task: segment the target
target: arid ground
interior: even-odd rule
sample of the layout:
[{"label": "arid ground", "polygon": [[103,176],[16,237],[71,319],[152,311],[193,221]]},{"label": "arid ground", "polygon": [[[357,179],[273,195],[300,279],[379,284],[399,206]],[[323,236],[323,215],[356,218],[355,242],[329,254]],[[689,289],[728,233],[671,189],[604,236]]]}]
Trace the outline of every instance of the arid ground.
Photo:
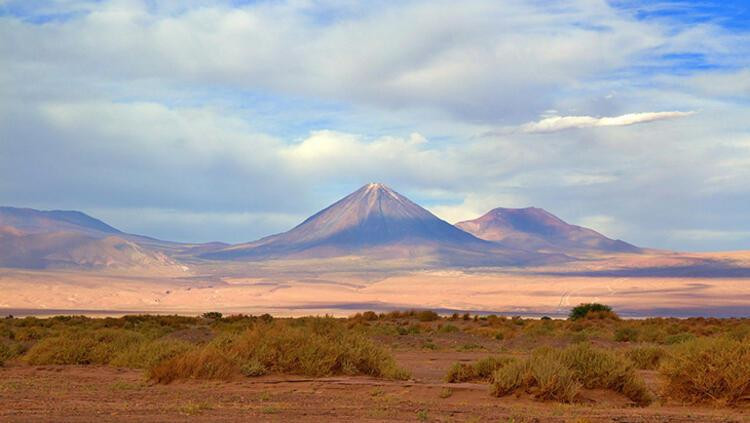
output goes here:
[{"label": "arid ground", "polygon": [[[80,344],[66,344],[64,338],[85,333],[106,333],[100,340],[106,346],[116,334],[146,334],[139,342],[186,342],[195,349],[208,348],[225,334],[240,333],[268,318],[233,318],[227,319],[138,317],[122,319],[55,318],[51,319],[6,319],[2,327],[3,342],[20,350],[0,368],[0,422],[127,421],[401,421],[600,422],[750,422],[750,403],[740,395],[735,401],[705,398],[697,402],[680,400],[666,387],[667,375],[654,363],[625,360],[635,348],[657,351],[663,361],[684,346],[705,339],[750,340],[750,321],[737,319],[687,319],[613,320],[606,316],[575,321],[461,316],[438,318],[428,314],[376,315],[372,313],[327,322],[366,337],[392,356],[398,366],[406,370],[409,376],[396,378],[346,374],[315,376],[269,370],[250,377],[231,372],[221,376],[197,376],[159,382],[153,371],[133,368],[144,363],[115,357],[129,347],[105,348],[93,356],[90,351],[76,351]],[[503,357],[521,361],[542,347],[560,349],[583,345],[621,358],[643,383],[651,404],[639,406],[617,388],[582,388],[570,402],[541,398],[537,387],[498,397],[490,394],[492,382],[484,380],[449,381],[450,368],[490,357]],[[278,328],[310,322],[282,319]],[[128,363],[131,368],[112,363]]]},{"label": "arid ground", "polygon": [[[496,398],[489,396],[487,384],[472,383],[448,384],[443,382],[441,371],[454,361],[476,359],[487,353],[430,352],[414,351],[395,353],[396,360],[412,370],[415,381],[384,381],[363,377],[335,377],[316,379],[301,377],[269,376],[253,380],[243,379],[231,382],[191,381],[160,385],[147,382],[140,371],[99,366],[37,366],[13,365],[0,369],[0,420],[10,422],[45,421],[128,421],[163,422],[183,420],[206,421],[374,421],[420,421],[420,415],[426,416],[423,421],[512,422],[589,422],[607,421],[630,422],[750,422],[749,411],[678,405],[657,405],[642,409],[630,407],[623,399],[606,392],[589,392],[591,403],[578,405],[536,402],[526,398]],[[657,389],[654,372],[645,372],[653,387]]]}]

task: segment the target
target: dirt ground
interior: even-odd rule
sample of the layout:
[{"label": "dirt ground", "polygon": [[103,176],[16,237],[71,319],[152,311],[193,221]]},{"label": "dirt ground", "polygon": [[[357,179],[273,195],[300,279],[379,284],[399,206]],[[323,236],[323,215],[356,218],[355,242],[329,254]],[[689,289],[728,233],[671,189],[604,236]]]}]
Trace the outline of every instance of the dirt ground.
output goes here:
[{"label": "dirt ground", "polygon": [[[396,361],[413,372],[411,381],[387,381],[363,377],[342,377],[315,379],[291,376],[277,376],[238,379],[234,381],[191,381],[160,385],[148,383],[141,371],[101,366],[31,366],[15,362],[0,368],[0,422],[55,422],[128,421],[151,422],[196,421],[254,421],[285,422],[296,421],[319,422],[336,421],[541,422],[750,422],[750,410],[657,404],[642,409],[630,406],[625,398],[607,391],[587,391],[584,396],[587,402],[573,405],[537,402],[523,397],[494,398],[488,394],[488,385],[475,383],[447,384],[441,381],[446,368],[455,361],[470,361],[485,356],[487,352],[427,351],[394,351]],[[656,374],[644,371],[645,380],[657,390]]]}]

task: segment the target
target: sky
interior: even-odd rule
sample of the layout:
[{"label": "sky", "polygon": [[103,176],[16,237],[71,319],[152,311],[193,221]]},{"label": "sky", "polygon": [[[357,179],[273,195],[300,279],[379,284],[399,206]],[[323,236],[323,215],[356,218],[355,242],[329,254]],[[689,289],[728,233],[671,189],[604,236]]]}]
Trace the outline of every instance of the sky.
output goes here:
[{"label": "sky", "polygon": [[170,1],[0,0],[0,205],[81,210],[126,231],[170,240],[244,242],[285,230],[368,182],[383,182],[451,223],[480,216],[495,207],[541,207],[568,221],[641,246],[687,251],[750,250],[750,2],[742,1],[531,0],[362,2],[358,1]]}]

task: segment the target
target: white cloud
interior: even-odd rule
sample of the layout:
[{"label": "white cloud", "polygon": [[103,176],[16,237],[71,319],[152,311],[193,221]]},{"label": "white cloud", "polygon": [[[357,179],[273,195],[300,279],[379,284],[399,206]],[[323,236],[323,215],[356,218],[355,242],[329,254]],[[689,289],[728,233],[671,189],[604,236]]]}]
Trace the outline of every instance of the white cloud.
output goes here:
[{"label": "white cloud", "polygon": [[[474,121],[514,120],[527,115],[529,108],[550,106],[555,86],[625,67],[648,51],[665,47],[665,37],[660,26],[635,20],[600,2],[569,0],[564,7],[550,9],[546,4],[516,0],[501,2],[481,0],[465,3],[458,7],[452,1],[419,1],[372,7],[334,2],[261,2],[233,8],[222,4],[175,11],[136,2],[110,1],[95,5],[89,13],[50,25],[39,25],[5,17],[0,28],[0,54],[12,67],[12,72],[81,75],[108,80],[167,80],[174,83],[199,84],[330,98],[348,103],[400,108],[427,108]],[[324,24],[313,18],[323,8],[336,17]],[[578,22],[596,22],[597,29],[580,26]]]},{"label": "white cloud", "polygon": [[662,120],[672,119],[689,116],[695,113],[691,111],[686,112],[676,111],[668,111],[664,112],[654,112],[632,113],[611,117],[573,116],[557,116],[547,117],[539,121],[527,123],[521,126],[521,131],[527,133],[545,133],[577,128],[606,127],[613,126],[625,126]]},{"label": "white cloud", "polygon": [[[572,222],[584,223],[640,245],[677,248],[688,243],[668,233],[683,228],[746,232],[750,151],[747,95],[750,39],[745,32],[724,30],[711,24],[674,26],[667,19],[640,19],[601,0],[566,0],[546,2],[476,0],[462,3],[421,0],[374,5],[359,2],[319,1],[249,2],[235,8],[228,2],[146,2],[122,0],[95,2],[20,2],[14,4],[41,15],[63,16],[44,23],[11,14],[0,16],[0,199],[4,204],[110,210],[106,215],[123,222],[130,218],[156,236],[190,238],[176,226],[196,227],[195,236],[232,240],[244,224],[253,227],[247,233],[270,233],[289,223],[266,218],[271,215],[306,216],[368,181],[383,181],[450,221],[474,218],[495,207],[540,206]],[[679,67],[668,55],[703,60],[712,70]],[[743,240],[707,242],[703,238],[689,248],[746,246]],[[635,110],[701,110],[690,119],[676,119],[690,112],[624,113]],[[672,117],[670,124],[633,125]],[[599,128],[598,130],[559,132],[564,128]],[[495,127],[514,129],[480,136]]]}]

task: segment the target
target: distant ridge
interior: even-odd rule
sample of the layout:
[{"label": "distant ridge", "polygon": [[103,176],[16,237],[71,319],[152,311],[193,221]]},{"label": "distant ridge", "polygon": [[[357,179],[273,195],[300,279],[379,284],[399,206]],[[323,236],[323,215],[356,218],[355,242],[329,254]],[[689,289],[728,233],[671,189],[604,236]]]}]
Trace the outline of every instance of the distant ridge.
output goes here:
[{"label": "distant ridge", "polygon": [[507,247],[532,249],[536,251],[583,252],[602,252],[639,253],[641,249],[624,241],[611,239],[591,229],[567,223],[556,216],[540,208],[530,207],[526,208],[496,208],[476,219],[456,223],[457,227],[482,239],[499,243]]},{"label": "distant ridge", "polygon": [[122,234],[121,231],[99,220],[79,211],[72,211],[58,210],[44,211],[28,208],[4,207],[0,207],[0,226],[6,226],[13,227],[26,233],[38,233],[65,230],[88,231],[100,232],[108,234]]},{"label": "distant ridge", "polygon": [[162,252],[166,247],[176,244],[125,233],[97,219],[78,211],[66,211],[60,210],[44,211],[27,208],[0,207],[0,266],[38,269],[47,268],[147,268],[151,269],[178,268],[178,263]]}]

